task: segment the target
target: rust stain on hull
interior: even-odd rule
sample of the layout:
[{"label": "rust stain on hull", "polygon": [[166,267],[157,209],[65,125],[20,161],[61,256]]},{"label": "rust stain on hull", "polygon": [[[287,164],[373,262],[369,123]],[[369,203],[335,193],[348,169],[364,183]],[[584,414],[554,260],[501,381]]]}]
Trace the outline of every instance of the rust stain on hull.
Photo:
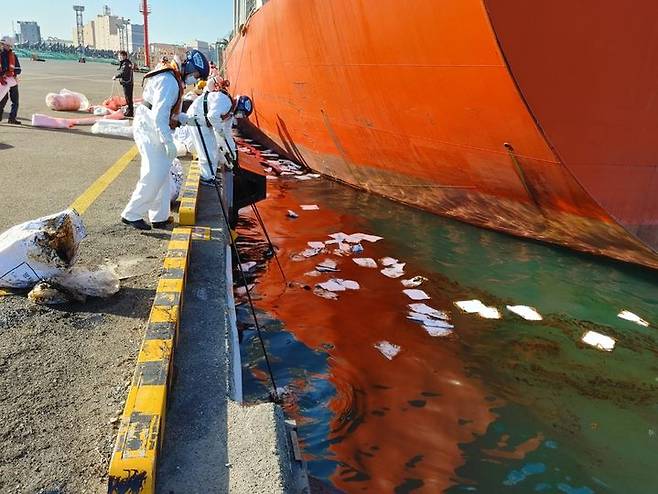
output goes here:
[{"label": "rust stain on hull", "polygon": [[[628,106],[628,93],[615,83],[587,94],[593,80],[607,81],[612,69],[602,69],[606,51],[596,56],[599,63],[576,64],[567,52],[579,31],[581,60],[599,48],[602,27],[609,27],[617,14],[655,19],[655,7],[646,0],[618,13],[612,0],[598,2],[596,21],[584,7],[569,10],[569,45],[548,35],[527,40],[528,17],[537,33],[554,28],[556,19],[564,19],[567,1],[467,0],[441,2],[381,0],[374,9],[371,2],[347,0],[279,0],[265,4],[250,20],[247,31],[233,39],[228,51],[227,72],[236,92],[254,95],[257,128],[304,164],[338,180],[438,214],[449,216],[469,223],[658,269],[658,195],[653,192],[658,184],[658,140],[644,137],[658,134],[658,119],[651,120],[655,92],[649,68],[629,79],[637,104]],[[648,19],[614,52],[620,56],[641,44],[640,56],[646,63],[658,41],[658,32]],[[610,121],[598,126],[591,112],[601,98],[609,98],[606,112],[596,114]],[[562,74],[583,98],[579,106],[563,92]],[[546,57],[556,76],[538,82],[535,76]],[[527,43],[546,46],[542,56],[531,59],[532,51],[522,45]],[[518,166],[510,159],[504,143],[511,143]],[[626,34],[609,32],[608,45]],[[579,125],[564,124],[584,112]],[[625,131],[605,140],[622,125]]]}]

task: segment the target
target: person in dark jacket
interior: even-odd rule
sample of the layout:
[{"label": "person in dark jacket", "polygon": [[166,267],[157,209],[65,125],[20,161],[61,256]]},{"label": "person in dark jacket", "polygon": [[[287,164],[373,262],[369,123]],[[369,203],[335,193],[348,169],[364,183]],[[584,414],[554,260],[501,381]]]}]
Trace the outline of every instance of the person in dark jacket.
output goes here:
[{"label": "person in dark jacket", "polygon": [[5,37],[0,40],[0,121],[2,121],[4,114],[4,109],[8,100],[11,99],[11,106],[8,123],[18,125],[22,123],[16,119],[19,105],[19,96],[17,76],[21,73],[21,68],[17,57],[12,49],[12,42],[11,38]]},{"label": "person in dark jacket", "polygon": [[120,64],[117,73],[113,78],[119,80],[121,85],[122,85],[128,108],[125,114],[126,117],[134,117],[133,96],[134,83],[133,76],[133,64],[129,59],[126,51],[120,51],[119,56]]}]

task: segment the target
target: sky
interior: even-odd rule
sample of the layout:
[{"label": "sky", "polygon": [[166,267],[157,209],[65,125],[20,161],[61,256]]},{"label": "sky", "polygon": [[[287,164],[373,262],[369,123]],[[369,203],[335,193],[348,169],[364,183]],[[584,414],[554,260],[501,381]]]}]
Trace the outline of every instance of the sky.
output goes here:
[{"label": "sky", "polygon": [[[180,44],[197,39],[210,42],[226,37],[232,29],[232,0],[148,0],[152,12],[149,18],[149,42],[173,43]],[[2,5],[0,19],[0,35],[12,35],[12,21],[35,21],[40,25],[42,38],[51,36],[71,40],[73,29],[75,25],[75,13],[72,8],[73,4],[85,6],[84,24],[102,12],[103,5],[109,5],[113,15],[131,19],[132,23],[143,24],[143,20],[139,10],[141,0],[1,0]]]}]

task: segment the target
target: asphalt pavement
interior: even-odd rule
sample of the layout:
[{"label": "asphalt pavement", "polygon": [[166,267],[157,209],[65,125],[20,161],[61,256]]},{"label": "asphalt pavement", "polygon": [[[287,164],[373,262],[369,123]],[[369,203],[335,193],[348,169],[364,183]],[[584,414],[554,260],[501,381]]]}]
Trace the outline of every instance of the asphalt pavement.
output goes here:
[{"label": "asphalt pavement", "polygon": [[[128,267],[120,292],[109,299],[91,299],[86,302],[51,307],[35,306],[24,295],[0,297],[0,445],[0,491],[11,493],[105,493],[108,461],[116,438],[117,416],[121,412],[148,316],[170,232],[162,230],[142,233],[119,223],[120,213],[130,196],[139,174],[138,155],[82,215],[89,236],[81,243],[78,264],[92,267],[110,263],[120,263]],[[50,111],[45,104],[46,94],[63,88],[84,93],[94,105],[99,103],[112,94],[114,66],[105,64],[50,61],[41,63],[22,59],[23,72],[19,86],[20,96],[19,119],[23,121],[22,127],[6,124],[9,107],[5,108],[5,121],[0,124],[0,232],[16,224],[65,209],[135,144],[129,139],[104,137],[91,134],[89,125],[62,131],[30,127],[32,113],[41,113],[59,117],[85,117],[89,114]],[[136,81],[136,98],[141,94],[141,78]]]}]

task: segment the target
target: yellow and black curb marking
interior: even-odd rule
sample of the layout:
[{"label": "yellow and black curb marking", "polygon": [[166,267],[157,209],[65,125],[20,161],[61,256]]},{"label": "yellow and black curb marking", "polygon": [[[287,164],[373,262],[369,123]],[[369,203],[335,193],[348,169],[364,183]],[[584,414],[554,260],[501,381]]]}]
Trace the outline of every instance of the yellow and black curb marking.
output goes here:
[{"label": "yellow and black curb marking", "polygon": [[164,262],[164,271],[159,280],[145,335],[137,360],[137,364],[120,423],[116,444],[110,461],[108,487],[108,494],[138,493],[149,494],[155,493],[155,482],[157,458],[163,440],[167,397],[172,380],[173,352],[176,344],[183,301],[183,294],[188,268],[190,246],[194,228],[180,227],[173,230]]},{"label": "yellow and black curb marking", "polygon": [[180,225],[190,226],[195,224],[196,220],[197,199],[200,179],[200,171],[198,161],[193,161],[190,166],[187,177],[180,194],[179,221]]}]

